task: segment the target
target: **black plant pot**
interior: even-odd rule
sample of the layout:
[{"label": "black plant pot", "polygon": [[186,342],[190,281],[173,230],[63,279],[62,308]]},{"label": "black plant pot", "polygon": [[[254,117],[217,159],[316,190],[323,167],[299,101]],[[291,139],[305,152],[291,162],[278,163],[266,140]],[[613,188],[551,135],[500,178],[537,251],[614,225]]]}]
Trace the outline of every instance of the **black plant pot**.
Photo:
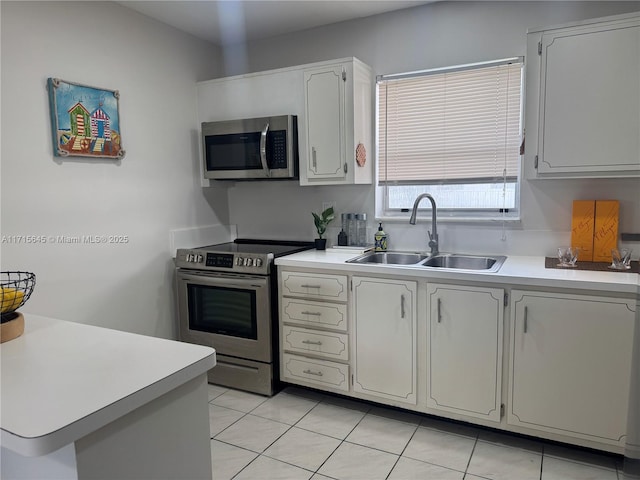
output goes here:
[{"label": "black plant pot", "polygon": [[314,240],[315,242],[315,248],[318,250],[326,250],[326,239],[322,239],[318,238]]}]

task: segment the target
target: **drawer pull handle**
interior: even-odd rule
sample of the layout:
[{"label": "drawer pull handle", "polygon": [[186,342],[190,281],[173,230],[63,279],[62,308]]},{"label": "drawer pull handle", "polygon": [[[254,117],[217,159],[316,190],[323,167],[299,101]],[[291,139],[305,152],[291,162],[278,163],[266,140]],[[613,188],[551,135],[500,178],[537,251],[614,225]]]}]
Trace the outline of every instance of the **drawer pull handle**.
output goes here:
[{"label": "drawer pull handle", "polygon": [[304,311],[300,313],[303,315],[316,316],[320,316],[322,315],[321,312],[316,312]]},{"label": "drawer pull handle", "polygon": [[303,288],[309,288],[320,289],[321,287],[321,285],[312,285],[304,284],[300,286]]},{"label": "drawer pull handle", "polygon": [[309,374],[322,377],[323,375],[323,373],[321,372],[316,372],[312,371],[309,369],[305,370],[304,369],[303,373],[308,374]]},{"label": "drawer pull handle", "polygon": [[319,346],[323,344],[321,343],[323,342],[319,341],[303,340],[302,343],[305,344],[313,345],[317,345]]},{"label": "drawer pull handle", "polygon": [[439,297],[437,300],[437,322],[440,323],[441,323],[442,319],[441,314],[441,300]]},{"label": "drawer pull handle", "polygon": [[524,316],[523,329],[523,333],[525,333],[526,335],[528,328],[528,309],[526,305],[524,308]]},{"label": "drawer pull handle", "polygon": [[405,319],[405,299],[404,295],[401,295],[401,318]]}]

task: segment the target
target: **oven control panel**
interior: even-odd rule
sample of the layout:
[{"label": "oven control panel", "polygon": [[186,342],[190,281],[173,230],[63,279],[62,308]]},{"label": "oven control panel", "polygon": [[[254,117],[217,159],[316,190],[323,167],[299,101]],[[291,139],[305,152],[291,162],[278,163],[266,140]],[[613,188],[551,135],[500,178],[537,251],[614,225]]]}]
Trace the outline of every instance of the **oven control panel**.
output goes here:
[{"label": "oven control panel", "polygon": [[207,253],[205,265],[208,267],[233,268],[234,260],[234,256],[231,254],[227,254]]},{"label": "oven control panel", "polygon": [[270,258],[260,254],[240,253],[223,253],[198,250],[178,249],[176,259],[176,266],[181,268],[205,270],[231,271],[241,273],[268,274]]}]

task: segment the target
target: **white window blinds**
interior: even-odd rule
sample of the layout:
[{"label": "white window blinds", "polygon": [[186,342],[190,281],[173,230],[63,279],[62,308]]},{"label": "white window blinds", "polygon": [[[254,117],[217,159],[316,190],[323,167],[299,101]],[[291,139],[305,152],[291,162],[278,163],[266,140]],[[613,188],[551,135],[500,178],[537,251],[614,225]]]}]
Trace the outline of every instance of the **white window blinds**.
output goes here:
[{"label": "white window blinds", "polygon": [[520,157],[522,58],[517,58],[448,69],[378,77],[378,123],[379,181],[384,184],[447,183],[471,183],[485,181],[514,180],[518,177]]}]

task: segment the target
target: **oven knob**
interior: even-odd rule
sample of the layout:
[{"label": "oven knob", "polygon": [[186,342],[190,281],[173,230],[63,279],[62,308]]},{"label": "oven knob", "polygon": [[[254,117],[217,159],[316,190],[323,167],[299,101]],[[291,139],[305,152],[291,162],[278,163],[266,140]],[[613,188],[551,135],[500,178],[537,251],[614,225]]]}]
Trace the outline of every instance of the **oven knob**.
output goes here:
[{"label": "oven knob", "polygon": [[236,265],[238,266],[242,266],[243,264],[243,258],[241,257],[236,257]]},{"label": "oven knob", "polygon": [[248,258],[244,259],[244,265],[247,266],[251,266],[252,264],[252,260],[251,258]]},{"label": "oven knob", "polygon": [[254,266],[257,267],[261,267],[263,263],[263,260],[260,258],[256,258],[254,261]]},{"label": "oven knob", "polygon": [[187,262],[192,262],[193,260],[193,254],[187,254],[186,259]]},{"label": "oven knob", "polygon": [[194,260],[198,263],[201,263],[203,259],[203,255],[199,254],[197,256],[196,254],[196,259]]}]

